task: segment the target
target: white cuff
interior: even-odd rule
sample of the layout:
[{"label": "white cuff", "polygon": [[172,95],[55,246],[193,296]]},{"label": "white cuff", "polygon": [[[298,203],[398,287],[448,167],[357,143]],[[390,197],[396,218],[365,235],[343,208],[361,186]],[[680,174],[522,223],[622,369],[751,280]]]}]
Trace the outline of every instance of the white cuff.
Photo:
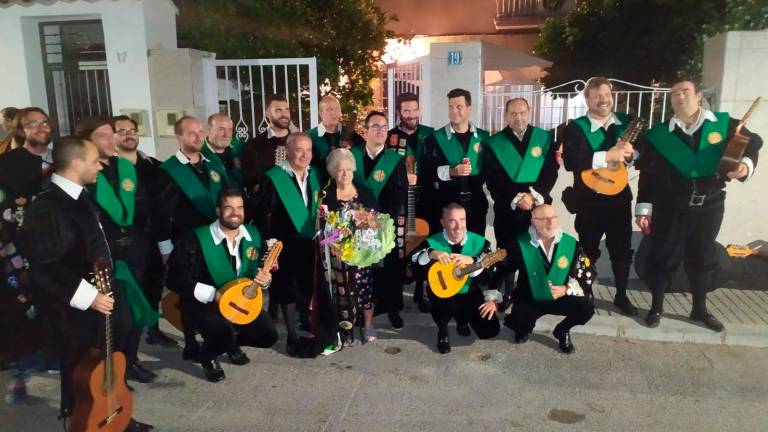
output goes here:
[{"label": "white cuff", "polygon": [[517,204],[520,200],[522,198],[520,194],[519,194],[515,196],[515,197],[511,202],[510,206],[513,211],[516,210],[517,206]]},{"label": "white cuff", "polygon": [[595,152],[593,155],[592,168],[595,169],[599,169],[608,167],[606,160],[606,156],[607,152],[605,151],[598,151],[600,152]]},{"label": "white cuff", "polygon": [[484,292],[484,300],[487,301],[492,301],[496,303],[500,303],[503,299],[503,297],[500,291],[498,290],[492,289],[494,290],[489,289]]},{"label": "white cuff", "polygon": [[631,160],[627,162],[625,159],[625,163],[628,168],[629,167],[633,166],[635,163],[635,162],[639,160],[640,156],[640,154],[638,150],[633,150],[633,155]]},{"label": "white cuff", "polygon": [[654,206],[650,203],[637,203],[636,205],[635,212],[635,216],[651,216],[652,214],[652,206]]},{"label": "white cuff", "polygon": [[569,278],[566,284],[566,294],[572,296],[584,297],[584,293],[581,287],[576,279],[569,277]]},{"label": "white cuff", "polygon": [[535,206],[541,205],[545,203],[545,201],[542,195],[536,191],[533,187],[529,187],[530,192],[533,197]]},{"label": "white cuff", "polygon": [[213,286],[205,284],[198,282],[194,289],[194,297],[202,303],[206,304],[211,303],[214,299],[216,290]]},{"label": "white cuff", "polygon": [[173,250],[173,245],[172,241],[169,239],[159,242],[158,243],[158,248],[161,255],[166,255],[170,254]]},{"label": "white cuff", "polygon": [[98,292],[94,286],[82,278],[76,290],[69,303],[70,306],[83,311],[87,310],[91,305],[96,297]]},{"label": "white cuff", "polygon": [[430,260],[429,255],[430,249],[428,248],[413,256],[414,261],[423,266],[429,264]]},{"label": "white cuff", "polygon": [[745,164],[747,166],[748,172],[747,176],[742,180],[745,181],[745,182],[750,179],[754,172],[754,164],[752,160],[748,157],[744,157],[741,159],[741,163]]},{"label": "white cuff", "polygon": [[440,180],[445,181],[450,181],[452,180],[450,174],[450,166],[448,165],[442,165],[444,166],[439,166],[437,169],[437,175]]}]

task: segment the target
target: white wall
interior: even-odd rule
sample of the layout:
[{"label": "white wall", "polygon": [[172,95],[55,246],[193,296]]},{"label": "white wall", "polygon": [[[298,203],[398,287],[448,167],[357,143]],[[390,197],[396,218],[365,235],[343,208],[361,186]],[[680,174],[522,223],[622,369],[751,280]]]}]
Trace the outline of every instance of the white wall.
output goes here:
[{"label": "white wall", "polygon": [[[729,112],[733,118],[741,118],[757,96],[762,96],[764,101],[748,122],[747,127],[760,135],[764,141],[768,141],[768,60],[768,31],[752,31],[748,32],[730,32],[718,35],[706,41],[704,57],[703,86],[715,90],[716,102],[715,110]],[[768,189],[768,170],[765,166],[765,159],[768,155],[765,144],[759,156],[761,160],[753,176],[747,183],[733,182],[727,186],[726,212],[724,222],[718,240],[724,243],[744,243],[757,239],[768,239],[768,201],[764,192]]]},{"label": "white wall", "polygon": [[[0,62],[0,74],[3,78],[3,89],[0,93],[0,106],[21,106],[38,105],[48,110],[45,88],[40,41],[38,26],[39,22],[90,19],[100,19],[103,26],[113,112],[117,115],[122,107],[151,111],[151,105],[147,51],[149,47],[166,48],[176,46],[175,7],[169,0],[95,0],[91,1],[81,0],[70,2],[56,2],[49,4],[16,4],[0,6],[0,52],[11,61]],[[140,138],[140,148],[150,154],[155,155],[154,139],[150,136]],[[152,114],[148,130],[152,133]]]},{"label": "white wall", "polygon": [[[462,42],[460,43],[434,43],[430,45],[428,74],[424,72],[424,78],[430,81],[428,104],[429,104],[431,125],[435,127],[440,127],[448,123],[447,94],[451,89],[460,88],[468,90],[472,97],[472,114],[470,119],[473,124],[480,125],[482,110],[482,61],[481,42]],[[448,65],[448,51],[461,51],[462,59],[461,65]]]}]

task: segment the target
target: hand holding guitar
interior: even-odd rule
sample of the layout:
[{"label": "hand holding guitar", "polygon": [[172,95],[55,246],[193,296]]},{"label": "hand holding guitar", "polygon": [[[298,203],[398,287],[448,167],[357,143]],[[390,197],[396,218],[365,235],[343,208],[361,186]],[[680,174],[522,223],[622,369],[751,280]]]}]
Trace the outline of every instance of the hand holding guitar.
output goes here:
[{"label": "hand holding guitar", "polygon": [[417,175],[415,174],[409,174],[411,173],[407,174],[408,184],[410,186],[416,186],[417,184]]},{"label": "hand holding guitar", "polygon": [[626,160],[630,160],[633,156],[633,145],[630,143],[625,141],[619,140],[612,148],[607,151],[606,158],[606,162],[622,162]]},{"label": "hand holding guitar", "polygon": [[737,170],[732,171],[727,173],[727,177],[730,179],[740,179],[744,177],[748,174],[748,168],[746,164],[742,163],[740,163]]},{"label": "hand holding guitar", "polygon": [[266,287],[272,282],[272,277],[271,273],[263,268],[261,268],[254,279],[255,284],[261,287]]},{"label": "hand holding guitar", "polygon": [[105,315],[111,315],[114,308],[114,300],[111,296],[111,294],[107,295],[103,294],[99,292],[94,299],[89,307]]}]

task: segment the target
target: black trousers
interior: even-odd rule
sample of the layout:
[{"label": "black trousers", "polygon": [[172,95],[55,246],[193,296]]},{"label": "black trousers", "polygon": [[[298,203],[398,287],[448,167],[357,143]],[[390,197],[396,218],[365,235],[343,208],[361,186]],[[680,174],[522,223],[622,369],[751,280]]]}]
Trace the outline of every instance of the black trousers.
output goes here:
[{"label": "black trousers", "polygon": [[299,311],[308,310],[308,303],[314,283],[314,265],[314,241],[305,239],[288,239],[283,241],[284,247],[278,262],[279,269],[273,273],[273,282],[269,288],[270,303],[282,305],[296,303]]},{"label": "black trousers", "polygon": [[[514,248],[517,241],[517,237],[529,229],[531,222],[531,211],[504,209],[494,207],[495,218],[493,225],[497,248]],[[497,264],[496,270],[491,281],[491,287],[505,294],[505,299],[509,296],[514,288],[514,274],[511,270],[509,265],[504,262]]]},{"label": "black trousers", "polygon": [[204,359],[212,359],[221,354],[234,351],[241,346],[251,346],[259,348],[269,348],[277,342],[278,336],[274,325],[268,313],[264,311],[251,323],[244,325],[233,324],[211,307],[203,312],[197,313],[194,320],[199,331],[203,338],[202,355]]},{"label": "black trousers", "polygon": [[562,332],[570,331],[573,326],[586,324],[591,319],[594,314],[594,306],[586,297],[568,296],[566,295],[554,301],[548,302],[543,302],[523,301],[515,302],[510,314],[505,319],[505,325],[510,328],[517,334],[524,334],[531,333],[535,326],[536,321],[543,315],[555,315],[566,316],[556,327],[556,330]]},{"label": "black trousers", "polygon": [[478,338],[483,339],[492,338],[498,335],[500,328],[499,319],[495,316],[489,320],[482,318],[480,314],[479,308],[484,302],[483,292],[478,288],[474,287],[470,287],[470,291],[465,294],[458,294],[451,298],[445,299],[435,296],[431,289],[427,289],[428,294],[431,306],[431,314],[439,329],[444,331],[452,318],[459,324],[469,324],[476,334]]},{"label": "black trousers", "polygon": [[618,296],[626,293],[633,252],[631,248],[632,224],[631,202],[618,205],[586,205],[579,209],[575,221],[575,228],[578,234],[580,243],[586,255],[596,264],[601,254],[599,247],[601,239],[605,234],[606,244],[610,258]]},{"label": "black trousers", "polygon": [[374,267],[372,272],[375,306],[374,310],[376,314],[387,312],[398,312],[402,310],[404,306],[403,299],[403,287],[405,276],[406,264],[405,259],[400,257],[400,248],[396,246],[384,259],[382,267]]},{"label": "black trousers", "polygon": [[718,267],[716,238],[722,223],[724,212],[724,199],[701,207],[676,208],[654,205],[651,228],[651,262],[653,271],[651,272],[652,310],[656,312],[662,312],[664,295],[671,281],[672,274],[682,262],[689,279],[692,293],[693,312],[706,312],[706,294],[712,288],[713,278]]}]

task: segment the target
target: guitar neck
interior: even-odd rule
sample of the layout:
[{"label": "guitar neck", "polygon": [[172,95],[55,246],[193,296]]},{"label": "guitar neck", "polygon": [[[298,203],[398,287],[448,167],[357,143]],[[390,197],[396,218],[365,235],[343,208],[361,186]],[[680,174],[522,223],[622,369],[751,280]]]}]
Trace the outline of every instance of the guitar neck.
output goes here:
[{"label": "guitar neck", "polygon": [[753,102],[748,110],[742,118],[739,123],[739,127],[746,125],[747,122],[753,113],[754,111],[760,103],[762,99],[762,96],[758,96]]},{"label": "guitar neck", "polygon": [[478,261],[478,262],[462,268],[457,271],[457,276],[460,277],[470,274],[482,268],[483,268],[483,266],[482,262]]},{"label": "guitar neck", "polygon": [[407,234],[412,235],[416,234],[416,217],[415,190],[415,186],[408,186],[408,210],[406,222],[406,226]]}]

